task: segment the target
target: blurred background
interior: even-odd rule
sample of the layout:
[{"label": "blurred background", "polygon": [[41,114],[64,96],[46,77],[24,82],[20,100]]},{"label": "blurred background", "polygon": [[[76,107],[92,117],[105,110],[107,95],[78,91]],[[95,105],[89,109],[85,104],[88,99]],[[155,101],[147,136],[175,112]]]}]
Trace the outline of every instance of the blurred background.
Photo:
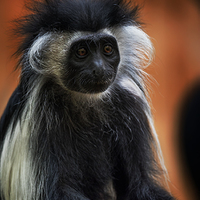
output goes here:
[{"label": "blurred background", "polygon": [[[198,127],[200,123],[200,100],[198,91],[200,91],[200,1],[190,0],[136,0],[134,1],[142,6],[140,17],[142,22],[144,22],[144,28],[151,38],[155,48],[155,58],[152,64],[146,70],[153,78],[151,84],[151,88],[152,108],[155,121],[155,126],[158,133],[166,165],[171,181],[169,185],[172,193],[180,200],[200,200],[199,174],[200,168],[198,165],[200,161],[200,132]],[[10,21],[24,14],[24,0],[0,0],[0,115],[1,115],[11,94],[15,88],[18,82],[19,72],[13,72],[16,61],[10,57],[14,51],[14,44],[10,37],[10,28],[12,28]]]}]

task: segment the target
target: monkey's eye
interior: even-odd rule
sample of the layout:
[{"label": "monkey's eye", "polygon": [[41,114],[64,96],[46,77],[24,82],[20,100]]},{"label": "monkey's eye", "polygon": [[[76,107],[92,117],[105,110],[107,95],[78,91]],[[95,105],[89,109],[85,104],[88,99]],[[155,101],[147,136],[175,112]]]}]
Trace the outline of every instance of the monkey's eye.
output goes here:
[{"label": "monkey's eye", "polygon": [[87,50],[83,47],[81,48],[80,48],[76,51],[76,55],[80,58],[83,58],[87,56]]},{"label": "monkey's eye", "polygon": [[108,55],[112,54],[113,50],[112,46],[108,45],[105,45],[103,49],[104,53],[107,55]]}]

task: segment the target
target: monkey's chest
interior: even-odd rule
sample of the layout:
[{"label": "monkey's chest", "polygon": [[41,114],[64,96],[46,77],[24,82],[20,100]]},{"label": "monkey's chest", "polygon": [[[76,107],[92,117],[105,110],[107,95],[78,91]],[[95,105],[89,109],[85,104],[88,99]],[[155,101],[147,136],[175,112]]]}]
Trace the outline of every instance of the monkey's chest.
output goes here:
[{"label": "monkey's chest", "polygon": [[[111,157],[111,150],[108,137],[103,137],[96,134],[96,135],[85,135],[81,137],[74,138],[74,144],[70,147],[69,152],[66,152],[66,158],[67,160],[65,169],[67,176],[64,178],[68,179],[72,179],[76,178],[77,187],[84,191],[86,196],[87,196],[91,199],[115,199],[115,193],[113,188],[112,179],[112,175],[113,163]],[[70,169],[70,175],[68,172]]]}]

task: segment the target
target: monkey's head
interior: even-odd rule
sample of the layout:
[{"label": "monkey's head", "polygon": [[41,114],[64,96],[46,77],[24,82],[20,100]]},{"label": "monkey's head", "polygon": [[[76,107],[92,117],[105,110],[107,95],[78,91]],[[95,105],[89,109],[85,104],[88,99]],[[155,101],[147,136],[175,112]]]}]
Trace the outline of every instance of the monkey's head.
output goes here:
[{"label": "monkey's head", "polygon": [[120,61],[120,56],[117,42],[115,37],[108,33],[109,32],[102,31],[94,33],[85,32],[79,33],[48,33],[44,35],[33,44],[29,52],[29,61],[33,69],[42,74],[56,79],[64,88],[68,90],[73,91],[84,93],[99,93],[105,91],[114,81],[118,70],[118,66]]},{"label": "monkey's head", "polygon": [[20,63],[22,70],[37,74],[45,79],[50,79],[60,85],[63,89],[81,93],[94,94],[103,92],[109,90],[115,82],[122,82],[122,86],[125,81],[130,81],[129,76],[133,77],[137,76],[142,62],[149,56],[152,49],[151,43],[147,36],[139,27],[137,20],[137,7],[133,7],[121,0],[44,0],[44,2],[34,1],[30,8],[33,13],[20,20],[18,27],[19,32],[23,37],[23,41],[16,54],[22,56]]}]

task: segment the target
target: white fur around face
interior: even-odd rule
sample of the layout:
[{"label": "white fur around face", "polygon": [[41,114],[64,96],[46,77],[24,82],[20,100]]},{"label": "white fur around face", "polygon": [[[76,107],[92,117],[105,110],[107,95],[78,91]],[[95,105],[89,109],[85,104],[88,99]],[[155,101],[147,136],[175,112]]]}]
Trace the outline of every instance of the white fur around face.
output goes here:
[{"label": "white fur around face", "polygon": [[150,39],[148,35],[140,28],[136,26],[123,26],[125,27],[120,27],[112,30],[112,31],[118,42],[121,58],[121,62],[124,63],[132,61],[130,62],[135,65],[133,66],[139,68],[137,69],[142,68],[142,69],[146,67],[152,62],[154,49]]}]

